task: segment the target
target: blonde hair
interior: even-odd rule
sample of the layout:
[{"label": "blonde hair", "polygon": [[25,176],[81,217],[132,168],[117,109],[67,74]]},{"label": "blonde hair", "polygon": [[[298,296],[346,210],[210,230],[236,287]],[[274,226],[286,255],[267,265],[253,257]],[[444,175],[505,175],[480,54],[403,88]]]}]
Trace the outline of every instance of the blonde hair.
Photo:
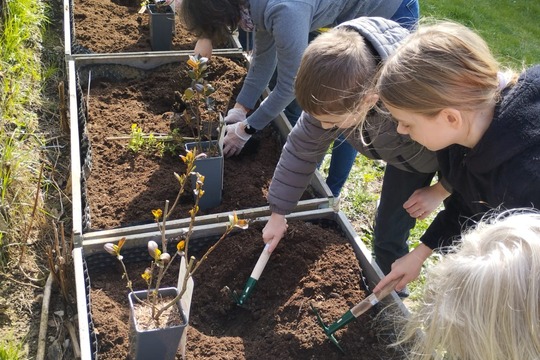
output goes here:
[{"label": "blonde hair", "polygon": [[462,236],[462,241],[455,252],[446,256],[436,265],[429,269],[424,290],[423,303],[408,322],[403,340],[410,340],[418,329],[423,329],[423,334],[417,336],[410,357],[414,359],[427,359],[438,358],[468,360],[488,359],[493,360],[525,360],[540,359],[540,213],[517,209],[483,221]]},{"label": "blonde hair", "polygon": [[[495,103],[500,92],[498,74],[500,70],[499,65],[485,41],[472,30],[460,24],[452,22],[439,22],[441,23],[420,25],[417,31],[409,36],[407,40],[382,66],[375,89],[383,103],[393,107],[433,117],[442,109],[450,107],[462,110],[473,110]],[[517,75],[512,73],[512,83],[517,79]]]},{"label": "blonde hair", "polygon": [[295,95],[298,103],[304,111],[313,115],[321,115],[325,114],[338,115],[357,111],[360,106],[365,93],[371,86],[377,70],[378,63],[374,55],[369,49],[362,35],[353,29],[342,27],[338,27],[321,34],[310,43],[304,53],[301,62],[295,81]]}]

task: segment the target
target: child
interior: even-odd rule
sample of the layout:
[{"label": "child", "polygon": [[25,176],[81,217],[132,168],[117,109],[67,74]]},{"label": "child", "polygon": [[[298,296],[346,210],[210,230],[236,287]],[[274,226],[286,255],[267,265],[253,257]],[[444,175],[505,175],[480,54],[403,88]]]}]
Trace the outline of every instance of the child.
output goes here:
[{"label": "child", "polygon": [[[194,52],[207,56],[211,54],[211,44],[222,39],[238,27],[248,32],[255,31],[254,49],[249,70],[234,107],[225,118],[225,122],[229,124],[224,142],[224,156],[238,155],[251,135],[267,126],[294,98],[294,80],[303,52],[308,44],[309,33],[323,27],[333,26],[359,16],[380,16],[386,18],[393,18],[404,23],[415,22],[418,10],[418,0],[329,0],[307,1],[274,0],[181,0],[181,14],[187,29],[193,32],[200,37]],[[246,119],[246,114],[253,109],[269,82],[277,65],[277,82],[271,93],[259,107]],[[417,13],[412,13],[411,8]]]},{"label": "child", "polygon": [[[292,212],[331,142],[343,133],[359,152],[371,158],[384,160],[388,163],[384,179],[382,195],[375,226],[374,252],[377,262],[385,273],[389,272],[391,264],[398,258],[408,253],[407,237],[417,218],[426,216],[435,209],[448,194],[440,183],[430,186],[431,180],[438,167],[435,154],[407,137],[397,134],[395,123],[386,116],[382,116],[376,112],[370,112],[363,128],[357,127],[364,115],[357,111],[369,100],[363,96],[373,80],[380,61],[384,61],[388,56],[409,33],[393,21],[377,18],[362,17],[342,24],[321,35],[311,42],[303,56],[296,80],[296,97],[304,111],[289,135],[273,177],[269,191],[268,199],[272,213],[263,231],[263,239],[265,243],[271,242],[270,251],[274,249],[286,231],[285,215]],[[409,198],[407,211],[402,205]]]},{"label": "child", "polygon": [[518,75],[509,71],[501,72],[487,45],[476,33],[460,24],[445,22],[437,24],[421,26],[383,65],[375,88],[382,102],[398,123],[397,131],[410,137],[432,151],[436,151],[442,176],[453,188],[452,194],[445,202],[445,210],[441,211],[421,238],[422,244],[392,265],[392,271],[376,286],[375,292],[394,279],[404,277],[396,286],[397,291],[418,276],[423,262],[434,250],[448,246],[462,229],[491,209],[496,208],[540,207],[540,82],[540,66],[535,66]]},{"label": "child", "polygon": [[[434,359],[434,352],[439,352],[440,358],[453,359],[528,360],[539,359],[540,352],[540,213],[521,212],[507,212],[480,223],[463,235],[461,244],[454,249],[455,253],[449,254],[434,266],[428,269],[422,304],[407,322],[402,342],[414,339],[410,359]],[[422,336],[415,336],[419,328],[423,330]]]}]

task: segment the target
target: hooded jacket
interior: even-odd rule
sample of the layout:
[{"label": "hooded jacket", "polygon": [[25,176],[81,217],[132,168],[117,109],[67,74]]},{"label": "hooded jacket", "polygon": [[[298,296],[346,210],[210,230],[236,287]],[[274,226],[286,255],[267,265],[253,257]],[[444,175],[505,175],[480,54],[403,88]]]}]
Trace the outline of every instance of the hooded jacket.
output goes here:
[{"label": "hooded jacket", "polygon": [[[349,129],[324,129],[316,118],[304,112],[290,133],[284,146],[271,183],[268,196],[271,211],[283,215],[289,214],[293,210],[310,181],[312,176],[333,140],[343,133],[347,136],[347,141],[361,153],[366,156],[373,159],[381,159],[402,170],[413,172],[432,173],[438,170],[436,154],[428,150],[405,135],[397,134],[397,124],[385,115],[372,110],[367,117],[363,128]],[[408,31],[392,21],[377,17],[371,18],[363,17],[338,25],[354,29],[370,43],[383,62],[407,35]]]},{"label": "hooded jacket", "polygon": [[520,77],[516,85],[504,89],[501,95],[501,99],[496,106],[492,123],[474,148],[470,149],[459,145],[453,145],[437,152],[442,174],[453,188],[453,194],[445,201],[445,209],[438,214],[421,239],[423,243],[433,249],[450,245],[453,240],[457,240],[463,228],[476,222],[489,211],[531,207],[540,209],[540,66],[535,66],[525,71]]}]

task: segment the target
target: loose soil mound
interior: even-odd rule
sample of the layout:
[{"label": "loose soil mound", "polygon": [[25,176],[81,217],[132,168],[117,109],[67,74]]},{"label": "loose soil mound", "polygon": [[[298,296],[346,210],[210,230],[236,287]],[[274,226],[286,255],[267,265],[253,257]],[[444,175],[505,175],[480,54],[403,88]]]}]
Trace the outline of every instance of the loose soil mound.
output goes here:
[{"label": "loose soil mound", "polygon": [[[291,220],[286,236],[272,255],[247,305],[241,308],[233,304],[223,286],[241,291],[262,249],[261,232],[262,226],[256,225],[247,230],[232,235],[223,242],[201,267],[196,275],[188,338],[187,359],[378,359],[401,359],[400,354],[387,346],[392,334],[392,321],[382,315],[377,316],[373,309],[337,332],[336,336],[346,351],[343,355],[325,336],[309,304],[314,303],[327,323],[334,321],[367,295],[354,251],[343,235],[332,226]],[[128,345],[128,320],[127,291],[119,269],[110,267],[90,270],[92,312],[99,343],[99,359],[126,359]],[[127,265],[136,290],[146,288],[139,275],[149,265],[149,261]],[[165,284],[175,286],[177,270],[173,268]]]}]

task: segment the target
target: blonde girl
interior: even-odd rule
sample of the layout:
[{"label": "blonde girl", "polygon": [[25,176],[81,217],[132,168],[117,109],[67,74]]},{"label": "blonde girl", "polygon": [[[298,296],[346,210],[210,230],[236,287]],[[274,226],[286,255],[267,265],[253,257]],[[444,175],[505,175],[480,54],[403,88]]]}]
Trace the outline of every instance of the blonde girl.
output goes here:
[{"label": "blonde girl", "polygon": [[[519,212],[507,212],[481,222],[472,230],[465,233],[456,251],[428,270],[428,275],[424,290],[423,303],[411,317],[405,329],[403,341],[414,339],[410,358],[417,360],[438,358],[468,360],[488,359],[493,360],[531,360],[540,358],[540,214],[520,210]],[[414,336],[418,329],[423,329],[421,336]]]},{"label": "blonde girl", "polygon": [[453,189],[452,195],[445,200],[445,209],[439,213],[421,238],[422,244],[392,264],[392,270],[373,291],[378,290],[393,279],[402,278],[395,287],[397,291],[417,277],[424,261],[436,249],[443,249],[459,236],[461,231],[488,211],[495,208],[510,209],[522,207],[540,208],[540,66],[534,66],[518,74],[507,70],[503,72],[483,39],[470,29],[457,23],[444,22],[421,26],[382,66],[376,85],[377,95],[399,125],[396,130],[437,153],[441,174]]}]

